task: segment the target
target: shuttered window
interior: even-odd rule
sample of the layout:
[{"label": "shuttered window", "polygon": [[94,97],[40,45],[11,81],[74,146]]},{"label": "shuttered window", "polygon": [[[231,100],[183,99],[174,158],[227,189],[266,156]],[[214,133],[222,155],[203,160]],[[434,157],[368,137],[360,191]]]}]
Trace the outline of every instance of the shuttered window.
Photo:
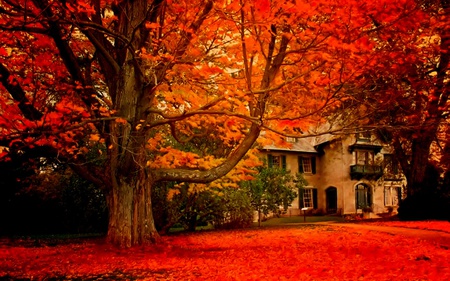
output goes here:
[{"label": "shuttered window", "polygon": [[286,156],[284,155],[280,155],[276,156],[268,154],[268,164],[269,168],[275,167],[279,167],[286,170]]},{"label": "shuttered window", "polygon": [[300,188],[299,196],[300,208],[306,208],[317,209],[318,204],[317,199],[317,188],[311,187]]},{"label": "shuttered window", "polygon": [[299,156],[298,159],[299,173],[310,173],[315,174],[316,172],[316,159],[315,157],[311,157]]}]

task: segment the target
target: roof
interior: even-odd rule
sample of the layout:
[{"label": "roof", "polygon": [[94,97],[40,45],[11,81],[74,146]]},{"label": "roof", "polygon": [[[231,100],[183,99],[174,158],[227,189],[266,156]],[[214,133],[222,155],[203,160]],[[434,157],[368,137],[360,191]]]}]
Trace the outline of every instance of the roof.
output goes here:
[{"label": "roof", "polygon": [[308,153],[318,153],[318,152],[314,147],[314,140],[313,136],[308,138],[299,138],[295,141],[297,142],[290,143],[293,145],[289,148],[290,147],[278,147],[274,145],[267,145],[263,147],[264,150],[281,151],[301,152]]}]

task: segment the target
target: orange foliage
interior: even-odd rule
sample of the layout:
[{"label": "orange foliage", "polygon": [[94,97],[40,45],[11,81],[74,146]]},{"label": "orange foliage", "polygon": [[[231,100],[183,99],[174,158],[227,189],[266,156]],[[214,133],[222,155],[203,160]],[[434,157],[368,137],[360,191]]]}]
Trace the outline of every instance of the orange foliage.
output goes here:
[{"label": "orange foliage", "polygon": [[98,240],[88,240],[54,246],[45,245],[28,247],[20,241],[11,242],[3,241],[0,252],[0,276],[38,280],[53,277],[78,278],[85,279],[89,277],[136,280],[447,280],[450,276],[450,251],[431,242],[426,242],[418,239],[361,230],[321,225],[281,228],[207,232],[163,237],[162,243],[156,246],[120,250],[107,245]]}]

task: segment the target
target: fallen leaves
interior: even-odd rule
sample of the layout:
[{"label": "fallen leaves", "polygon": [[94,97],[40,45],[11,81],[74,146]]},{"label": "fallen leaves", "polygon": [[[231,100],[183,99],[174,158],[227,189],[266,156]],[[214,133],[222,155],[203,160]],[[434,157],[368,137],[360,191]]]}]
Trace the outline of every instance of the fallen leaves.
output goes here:
[{"label": "fallen leaves", "polygon": [[70,279],[76,278],[96,280],[96,278],[138,280],[382,280],[445,280],[450,278],[450,251],[418,239],[363,230],[325,226],[304,225],[300,226],[279,228],[205,232],[164,237],[162,243],[154,246],[122,250],[111,247],[100,240],[85,240],[80,243],[74,243],[55,245],[44,244],[36,247],[17,242],[11,243],[4,242],[0,247],[0,276],[38,280],[54,277]]},{"label": "fallen leaves", "polygon": [[378,225],[387,226],[400,227],[417,229],[428,230],[433,230],[445,232],[450,233],[450,222],[448,221],[389,221],[387,222],[379,222],[375,224]]}]

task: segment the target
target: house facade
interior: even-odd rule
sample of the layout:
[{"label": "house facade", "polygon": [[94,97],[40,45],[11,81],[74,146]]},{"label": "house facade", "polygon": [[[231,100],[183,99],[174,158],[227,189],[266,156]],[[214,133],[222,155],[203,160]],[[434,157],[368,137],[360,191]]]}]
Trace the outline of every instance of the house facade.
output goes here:
[{"label": "house facade", "polygon": [[367,133],[357,133],[355,134],[297,139],[291,138],[286,139],[290,144],[290,148],[282,148],[274,146],[266,146],[260,151],[270,167],[276,165],[290,171],[293,176],[300,172],[309,184],[299,191],[297,199],[293,203],[288,213],[294,215],[302,214],[301,209],[306,207],[309,214],[339,214],[344,215],[364,213],[372,217],[385,213],[396,213],[406,183],[403,175],[394,160],[390,146],[381,142],[372,135]]}]

